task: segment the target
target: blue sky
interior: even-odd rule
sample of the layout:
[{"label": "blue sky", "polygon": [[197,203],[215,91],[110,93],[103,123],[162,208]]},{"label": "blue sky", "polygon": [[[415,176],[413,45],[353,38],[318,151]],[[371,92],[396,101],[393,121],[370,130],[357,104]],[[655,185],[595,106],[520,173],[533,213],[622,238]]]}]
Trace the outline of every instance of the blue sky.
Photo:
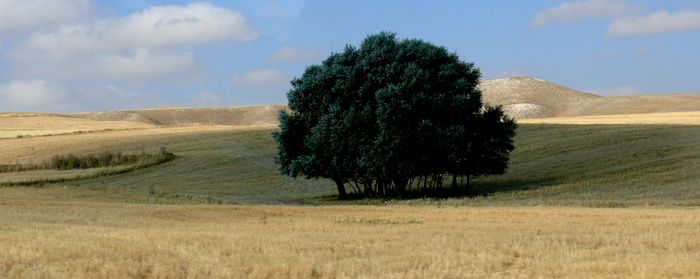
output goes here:
[{"label": "blue sky", "polygon": [[575,89],[606,95],[650,93],[700,93],[700,56],[696,54],[700,46],[700,1],[679,0],[667,1],[584,0],[488,1],[332,1],[274,0],[252,1],[196,1],[0,0],[0,111],[87,111],[174,106],[226,106],[285,103],[290,78],[301,74],[306,66],[319,62],[331,52],[340,51],[347,44],[358,44],[366,35],[383,31],[393,31],[401,38],[420,38],[445,47],[481,68],[485,79],[527,75],[556,82]]}]

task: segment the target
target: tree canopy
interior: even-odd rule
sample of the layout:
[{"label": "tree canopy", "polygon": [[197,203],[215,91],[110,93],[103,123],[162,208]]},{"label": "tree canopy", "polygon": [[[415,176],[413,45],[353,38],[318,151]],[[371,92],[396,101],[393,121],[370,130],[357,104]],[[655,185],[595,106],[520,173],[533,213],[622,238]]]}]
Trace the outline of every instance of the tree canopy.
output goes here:
[{"label": "tree canopy", "polygon": [[357,193],[370,196],[402,196],[407,190],[442,187],[444,176],[452,176],[452,187],[458,187],[457,178],[501,174],[506,170],[510,152],[515,148],[512,140],[517,126],[512,118],[507,117],[500,107],[484,106],[478,86],[481,74],[474,64],[461,61],[458,56],[444,48],[416,39],[398,40],[393,32],[368,36],[359,47],[347,45],[343,52],[332,54],[319,65],[310,65],[302,75],[291,82],[292,88],[288,93],[289,110],[280,111],[280,131],[273,135],[278,144],[278,162],[282,174],[294,177],[325,178],[333,180],[336,184],[341,198],[346,198],[346,184]]}]

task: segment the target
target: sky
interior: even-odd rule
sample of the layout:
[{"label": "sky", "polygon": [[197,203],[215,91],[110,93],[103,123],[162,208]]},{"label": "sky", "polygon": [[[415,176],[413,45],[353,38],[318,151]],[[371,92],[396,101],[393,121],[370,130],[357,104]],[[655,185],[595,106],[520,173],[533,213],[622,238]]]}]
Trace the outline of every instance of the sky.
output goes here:
[{"label": "sky", "polygon": [[368,35],[386,31],[395,32],[399,38],[419,38],[444,47],[480,68],[484,79],[530,76],[552,81],[575,89],[607,96],[655,93],[700,93],[700,0],[653,1],[649,0],[583,0],[575,1],[531,0],[462,1],[372,0],[249,0],[233,1],[121,0],[0,0],[0,111],[74,112],[165,107],[214,107],[285,103],[290,79],[301,75],[307,66],[319,63],[332,52],[341,52],[346,44],[357,45]]}]

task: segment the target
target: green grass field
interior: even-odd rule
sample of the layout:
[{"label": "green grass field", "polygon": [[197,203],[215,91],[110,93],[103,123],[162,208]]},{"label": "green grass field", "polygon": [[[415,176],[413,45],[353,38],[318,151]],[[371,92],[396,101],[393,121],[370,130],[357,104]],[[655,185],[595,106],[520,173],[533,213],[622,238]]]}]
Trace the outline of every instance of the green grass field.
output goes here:
[{"label": "green grass field", "polygon": [[[517,147],[511,157],[511,167],[506,175],[481,178],[475,180],[466,197],[443,199],[431,198],[389,202],[402,203],[424,203],[482,205],[563,205],[586,206],[695,206],[700,204],[700,126],[644,125],[547,125],[525,124],[520,126],[516,140]],[[274,161],[275,145],[271,137],[272,128],[254,130],[211,132],[195,134],[164,135],[142,139],[134,137],[109,148],[126,150],[138,148],[155,149],[164,144],[179,157],[173,161],[123,174],[43,186],[49,189],[65,189],[65,194],[50,190],[51,198],[72,198],[76,195],[88,199],[154,203],[261,203],[265,204],[286,203],[316,203],[333,202],[334,186],[329,181],[319,180],[293,179],[279,175]],[[343,202],[344,203],[385,203],[381,199]]]},{"label": "green grass field", "polygon": [[210,132],[202,134],[186,134],[171,136],[151,137],[146,140],[134,139],[121,144],[128,149],[140,144],[145,149],[153,149],[159,144],[165,144],[170,151],[176,154],[176,159],[170,162],[120,175],[78,181],[61,185],[83,191],[84,195],[91,196],[90,191],[98,193],[94,198],[101,199],[105,198],[135,202],[190,203],[259,203],[268,204],[301,202],[299,199],[333,194],[333,189],[327,181],[295,179],[279,175],[274,160],[275,146],[271,137],[272,129],[225,132]]},{"label": "green grass field", "polygon": [[[546,278],[584,277],[589,278],[697,278],[700,247],[697,232],[700,227],[700,141],[700,126],[524,125],[520,127],[510,171],[506,175],[477,179],[467,197],[425,198],[397,201],[369,200],[336,201],[334,185],[328,181],[296,179],[280,176],[274,162],[275,146],[271,136],[272,128],[235,130],[230,128],[193,130],[189,127],[161,132],[128,131],[3,140],[0,144],[16,148],[12,154],[26,154],[43,143],[47,151],[83,154],[105,151],[156,151],[163,145],[176,154],[175,160],[121,174],[44,185],[0,187],[0,278],[98,278],[102,277],[245,278],[353,278],[394,277],[398,278],[523,277]],[[278,204],[321,204],[325,206],[282,206]],[[246,203],[255,205],[224,205],[230,203]],[[593,208],[589,207],[629,207],[633,208]]]},{"label": "green grass field", "polygon": [[484,200],[497,203],[608,206],[638,205],[643,206],[696,206],[700,204],[700,126],[642,125],[521,125],[517,140],[517,150],[512,154],[511,168],[506,175],[481,179],[474,190],[474,194],[489,194]]}]

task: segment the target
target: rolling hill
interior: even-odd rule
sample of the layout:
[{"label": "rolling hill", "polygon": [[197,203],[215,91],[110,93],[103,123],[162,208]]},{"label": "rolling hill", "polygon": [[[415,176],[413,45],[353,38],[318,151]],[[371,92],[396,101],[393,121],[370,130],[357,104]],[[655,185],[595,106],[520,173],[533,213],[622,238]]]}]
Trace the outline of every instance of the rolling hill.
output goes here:
[{"label": "rolling hill", "polygon": [[[579,91],[552,82],[530,77],[512,77],[503,79],[485,80],[480,85],[485,103],[496,105],[503,105],[508,114],[517,119],[567,117],[631,114],[676,112],[700,111],[700,94],[666,94],[619,96],[606,97]],[[170,108],[116,111],[78,114],[68,115],[92,120],[127,121],[134,121],[157,126],[220,125],[267,125],[276,124],[278,111],[287,107],[284,105],[263,105],[257,106],[219,108]]]},{"label": "rolling hill", "polygon": [[287,107],[284,105],[261,105],[259,106],[249,106],[218,108],[167,108],[102,112],[75,114],[74,116],[81,117],[93,120],[124,121],[135,121],[160,126],[179,126],[202,125],[230,125],[239,126],[276,124],[278,114],[280,110]]},{"label": "rolling hill", "polygon": [[603,115],[636,114],[649,113],[674,112],[700,111],[700,94],[661,94],[647,95],[615,96],[605,97],[578,91],[544,80],[528,77],[513,77],[509,78],[483,81],[480,87],[483,93],[484,102],[494,105],[503,105],[505,110],[512,116],[518,119],[535,118],[566,117]]},{"label": "rolling hill", "polygon": [[[517,119],[548,118],[634,114],[700,111],[700,94],[666,94],[605,97],[578,91],[545,80],[528,77],[512,77],[504,79],[486,80],[480,84],[484,102],[493,105],[503,105],[507,113]],[[204,125],[224,125],[237,126],[276,125],[279,111],[286,108],[286,105],[260,105],[254,106],[210,108],[167,108],[62,114],[54,113],[0,113],[0,138],[23,136],[52,135],[76,132],[90,132],[102,130],[143,129],[154,127],[174,127]],[[22,130],[23,134],[16,131]]]},{"label": "rolling hill", "polygon": [[55,135],[74,133],[80,133],[111,130],[139,129],[152,128],[154,125],[139,121],[132,121],[128,119],[99,121],[71,115],[62,114],[40,113],[0,113],[0,139],[7,138],[16,138]]},{"label": "rolling hill", "polygon": [[[540,80],[521,78],[515,82],[485,82],[485,100],[504,103],[510,111],[522,112],[509,169],[505,175],[475,178],[463,197],[419,197],[407,200],[385,200],[375,199],[336,201],[334,184],[326,180],[295,179],[280,175],[274,159],[277,150],[271,135],[276,129],[276,113],[282,106],[207,109],[177,108],[59,115],[22,113],[0,115],[0,164],[36,163],[58,154],[93,154],[103,152],[157,152],[163,146],[176,155],[173,160],[125,172],[115,169],[0,171],[0,278],[8,277],[189,277],[193,274],[227,278],[312,277],[445,277],[445,270],[473,277],[501,276],[560,277],[567,273],[592,277],[634,277],[640,272],[649,277],[699,277],[696,264],[700,258],[700,243],[695,233],[700,227],[700,111],[693,111],[695,95],[604,97],[578,92]],[[624,114],[632,111],[653,113]]]},{"label": "rolling hill", "polygon": [[494,105],[502,105],[509,115],[516,118],[539,118],[570,115],[582,115],[586,114],[584,108],[596,103],[600,102],[603,97],[592,94],[579,92],[554,83],[548,82],[540,79],[524,77],[513,77],[513,78],[490,80],[483,81],[480,85],[483,95],[483,102]]}]

